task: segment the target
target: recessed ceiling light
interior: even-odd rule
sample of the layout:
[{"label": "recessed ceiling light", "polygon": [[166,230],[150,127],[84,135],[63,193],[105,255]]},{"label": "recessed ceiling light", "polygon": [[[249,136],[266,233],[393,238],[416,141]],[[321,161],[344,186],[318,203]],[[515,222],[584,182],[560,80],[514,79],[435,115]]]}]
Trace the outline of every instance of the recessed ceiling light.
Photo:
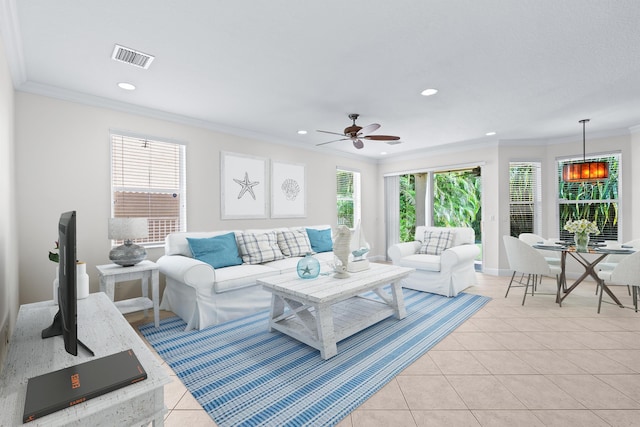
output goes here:
[{"label": "recessed ceiling light", "polygon": [[488,136],[491,136],[496,135],[496,132],[494,131],[490,131],[492,132],[488,132],[484,135]]},{"label": "recessed ceiling light", "polygon": [[433,88],[429,88],[424,90],[421,92],[421,95],[426,96],[430,96],[435,95],[438,91],[438,90]]},{"label": "recessed ceiling light", "polygon": [[306,135],[307,133],[307,131],[305,130],[299,130],[296,132],[300,135]]},{"label": "recessed ceiling light", "polygon": [[132,91],[136,89],[136,86],[130,83],[125,82],[121,82],[117,84],[120,88],[125,90]]},{"label": "recessed ceiling light", "polygon": [[387,155],[387,152],[383,151],[384,152],[380,152],[380,155]]}]

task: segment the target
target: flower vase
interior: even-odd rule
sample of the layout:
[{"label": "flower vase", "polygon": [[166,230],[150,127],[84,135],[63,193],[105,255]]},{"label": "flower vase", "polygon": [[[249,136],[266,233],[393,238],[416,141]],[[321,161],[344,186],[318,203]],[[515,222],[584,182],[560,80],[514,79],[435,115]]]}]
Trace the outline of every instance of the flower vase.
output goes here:
[{"label": "flower vase", "polygon": [[577,231],[574,235],[574,239],[575,243],[576,251],[581,252],[588,252],[588,246],[590,238],[590,237],[588,233],[577,233]]},{"label": "flower vase", "polygon": [[[76,262],[76,299],[83,299],[89,297],[89,277],[86,271],[86,263],[82,262]],[[53,281],[53,298],[54,304],[58,304],[59,273],[59,265],[56,269],[56,276]]]},{"label": "flower vase", "polygon": [[307,253],[305,257],[299,260],[297,264],[297,273],[300,278],[305,279],[313,279],[319,276],[320,270],[320,264],[318,260],[313,257],[310,253]]},{"label": "flower vase", "polygon": [[58,297],[59,277],[59,267],[56,267],[56,273],[55,277],[53,281],[53,301],[56,306],[58,303]]}]

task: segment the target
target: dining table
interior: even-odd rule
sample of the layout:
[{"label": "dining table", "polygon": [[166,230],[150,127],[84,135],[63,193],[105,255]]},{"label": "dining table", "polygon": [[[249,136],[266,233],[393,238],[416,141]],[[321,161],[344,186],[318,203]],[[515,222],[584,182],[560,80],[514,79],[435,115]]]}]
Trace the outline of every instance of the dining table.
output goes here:
[{"label": "dining table", "polygon": [[[602,282],[597,273],[596,268],[598,264],[606,257],[613,254],[620,255],[627,255],[635,252],[634,248],[622,246],[620,247],[609,247],[604,244],[595,242],[589,245],[586,251],[578,251],[573,243],[569,242],[561,241],[551,244],[542,242],[538,244],[534,244],[533,247],[540,250],[560,252],[560,260],[561,272],[560,281],[562,288],[562,294],[559,294],[556,302],[561,306],[564,299],[570,295],[573,290],[587,278],[590,276],[595,280],[598,286],[601,286]],[[576,260],[584,268],[584,272],[567,288],[566,269],[567,255]],[[604,290],[615,303],[621,307],[623,306],[619,299],[605,286]]]}]

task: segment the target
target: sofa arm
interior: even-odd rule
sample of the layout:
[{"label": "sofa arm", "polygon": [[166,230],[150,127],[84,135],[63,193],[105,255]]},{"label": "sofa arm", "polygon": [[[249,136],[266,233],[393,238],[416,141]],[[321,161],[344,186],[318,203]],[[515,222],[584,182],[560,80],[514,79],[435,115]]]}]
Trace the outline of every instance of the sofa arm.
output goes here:
[{"label": "sofa arm", "polygon": [[465,244],[449,248],[441,253],[441,271],[450,271],[461,265],[474,262],[475,258],[479,255],[480,251],[476,244]]},{"label": "sofa arm", "polygon": [[403,257],[415,254],[422,244],[418,241],[411,242],[407,242],[397,243],[389,247],[387,254],[391,259],[393,264],[397,265]]},{"label": "sofa arm", "polygon": [[213,286],[215,279],[215,270],[211,265],[203,262],[196,259],[180,255],[164,255],[158,259],[157,263],[159,267],[160,272],[169,277],[177,281],[192,287],[196,288]]}]

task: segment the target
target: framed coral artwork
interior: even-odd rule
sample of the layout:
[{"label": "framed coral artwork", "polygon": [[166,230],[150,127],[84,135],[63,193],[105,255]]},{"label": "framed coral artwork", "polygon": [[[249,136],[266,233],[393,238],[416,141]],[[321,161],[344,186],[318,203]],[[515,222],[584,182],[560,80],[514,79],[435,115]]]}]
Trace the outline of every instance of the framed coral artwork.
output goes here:
[{"label": "framed coral artwork", "polygon": [[305,164],[287,163],[271,160],[271,218],[280,218],[306,217],[306,187]]},{"label": "framed coral artwork", "polygon": [[268,187],[267,176],[267,159],[248,155],[226,152],[222,152],[220,157],[221,163],[220,169],[221,175],[221,219],[255,218],[267,218],[267,191]]}]

